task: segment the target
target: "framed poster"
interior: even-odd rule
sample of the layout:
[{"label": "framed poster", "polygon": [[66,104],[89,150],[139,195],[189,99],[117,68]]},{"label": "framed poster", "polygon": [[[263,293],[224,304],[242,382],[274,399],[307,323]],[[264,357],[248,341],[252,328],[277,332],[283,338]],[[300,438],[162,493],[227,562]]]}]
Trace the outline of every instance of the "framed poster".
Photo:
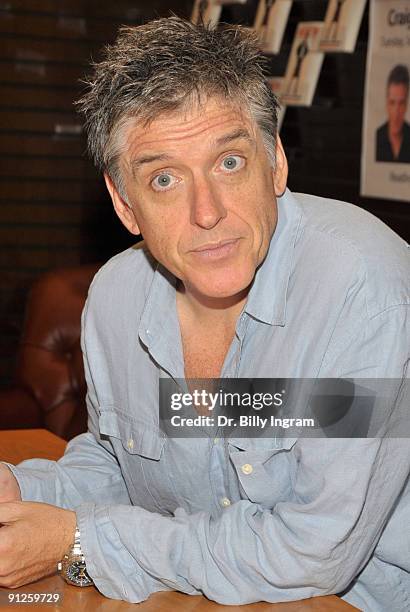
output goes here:
[{"label": "framed poster", "polygon": [[362,139],[361,195],[384,198],[410,201],[410,111],[409,106],[410,74],[410,0],[372,0],[370,6],[370,26],[367,62]]},{"label": "framed poster", "polygon": [[310,106],[312,102],[313,98],[323,61],[323,53],[319,51],[319,44],[323,22],[300,22],[297,27],[288,61],[285,75],[283,81],[281,96],[281,102],[288,106]]},{"label": "framed poster", "polygon": [[320,45],[320,50],[327,52],[353,52],[356,45],[358,33],[362,19],[367,0],[328,0],[328,4],[324,24],[322,31]]},{"label": "framed poster", "polygon": [[279,52],[282,42],[284,33],[287,23],[292,3],[292,0],[259,0],[253,28],[257,31],[260,41],[261,50],[266,53],[270,53],[275,54]]}]

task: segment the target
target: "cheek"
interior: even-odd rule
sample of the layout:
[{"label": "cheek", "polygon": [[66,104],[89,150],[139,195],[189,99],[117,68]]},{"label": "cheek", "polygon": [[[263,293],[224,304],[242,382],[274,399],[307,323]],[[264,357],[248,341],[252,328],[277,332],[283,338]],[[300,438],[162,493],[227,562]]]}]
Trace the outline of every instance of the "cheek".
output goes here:
[{"label": "cheek", "polygon": [[174,214],[167,214],[162,211],[162,214],[146,217],[142,221],[140,227],[142,235],[149,250],[155,258],[165,265],[167,258],[175,256],[178,249],[178,242],[181,235],[181,230],[178,226],[177,222],[177,216]]}]

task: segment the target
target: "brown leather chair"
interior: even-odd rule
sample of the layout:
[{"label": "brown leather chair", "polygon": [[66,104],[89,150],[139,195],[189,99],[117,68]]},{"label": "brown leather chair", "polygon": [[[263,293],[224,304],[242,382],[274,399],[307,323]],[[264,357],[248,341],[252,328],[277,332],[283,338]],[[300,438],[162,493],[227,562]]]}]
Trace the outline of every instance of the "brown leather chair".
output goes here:
[{"label": "brown leather chair", "polygon": [[8,429],[44,427],[68,440],[87,429],[85,398],[86,389],[80,343],[80,330],[81,314],[91,280],[98,269],[100,265],[88,265],[49,272],[36,281],[29,295],[22,336],[18,351],[14,387],[0,392],[0,429]]}]

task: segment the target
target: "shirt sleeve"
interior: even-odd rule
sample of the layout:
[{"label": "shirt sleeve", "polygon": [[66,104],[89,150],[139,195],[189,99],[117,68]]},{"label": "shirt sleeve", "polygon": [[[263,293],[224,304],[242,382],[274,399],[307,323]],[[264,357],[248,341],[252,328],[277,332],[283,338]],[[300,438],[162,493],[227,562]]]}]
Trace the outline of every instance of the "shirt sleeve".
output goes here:
[{"label": "shirt sleeve", "polygon": [[21,462],[17,467],[6,463],[16,478],[20,488],[22,500],[42,502],[65,508],[72,509],[82,503],[91,501],[96,502],[131,504],[130,498],[115,454],[109,441],[101,439],[98,426],[98,404],[95,389],[89,371],[86,355],[84,353],[84,362],[87,385],[88,432],[78,436],[68,443],[64,456],[58,462],[42,459],[32,459]]},{"label": "shirt sleeve", "polygon": [[[170,588],[189,593],[201,593],[222,604],[237,605],[263,600],[272,602],[287,601],[340,592],[347,587],[368,561],[403,490],[410,471],[410,440],[386,437],[369,439],[300,439],[287,451],[294,454],[289,479],[292,485],[288,498],[269,509],[244,499],[224,509],[216,519],[206,512],[191,514],[179,507],[171,517],[149,512],[142,508],[122,505],[83,504],[76,508],[88,568],[98,588],[107,596],[137,602],[144,600],[153,592]],[[324,359],[324,376],[348,375],[379,377],[406,377],[409,358],[409,329],[408,308],[398,307],[387,311],[334,338]],[[259,478],[256,469],[245,478]]]}]

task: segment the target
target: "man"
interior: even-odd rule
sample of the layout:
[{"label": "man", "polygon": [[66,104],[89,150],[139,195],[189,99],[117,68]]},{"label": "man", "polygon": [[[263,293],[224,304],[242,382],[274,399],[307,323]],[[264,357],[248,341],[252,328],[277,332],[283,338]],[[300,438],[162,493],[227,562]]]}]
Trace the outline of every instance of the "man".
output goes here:
[{"label": "man", "polygon": [[376,161],[385,162],[410,163],[410,125],[405,121],[405,117],[407,110],[409,95],[409,72],[407,67],[403,65],[396,65],[390,72],[387,83],[386,96],[386,109],[388,121],[378,128],[376,135]]},{"label": "man", "polygon": [[[172,17],[125,30],[97,68],[80,106],[86,117],[90,150],[103,171],[116,212],[130,232],[143,235],[146,243],[114,257],[95,277],[83,317],[83,349],[88,388],[89,432],[73,439],[60,462],[32,460],[15,467],[3,465],[0,513],[0,585],[17,586],[52,571],[65,554],[62,573],[78,585],[92,581],[108,597],[138,602],[156,591],[173,589],[233,605],[262,600],[276,602],[337,592],[366,610],[406,610],[410,591],[409,540],[409,445],[406,439],[321,439],[205,437],[165,439],[158,427],[158,387],[160,379],[231,377],[365,377],[398,379],[397,395],[401,394],[409,360],[409,306],[408,253],[406,244],[378,220],[348,204],[307,196],[294,197],[286,188],[287,163],[275,126],[277,102],[263,77],[256,36],[236,26],[215,31]],[[75,558],[85,557],[68,572],[75,535]]]}]

